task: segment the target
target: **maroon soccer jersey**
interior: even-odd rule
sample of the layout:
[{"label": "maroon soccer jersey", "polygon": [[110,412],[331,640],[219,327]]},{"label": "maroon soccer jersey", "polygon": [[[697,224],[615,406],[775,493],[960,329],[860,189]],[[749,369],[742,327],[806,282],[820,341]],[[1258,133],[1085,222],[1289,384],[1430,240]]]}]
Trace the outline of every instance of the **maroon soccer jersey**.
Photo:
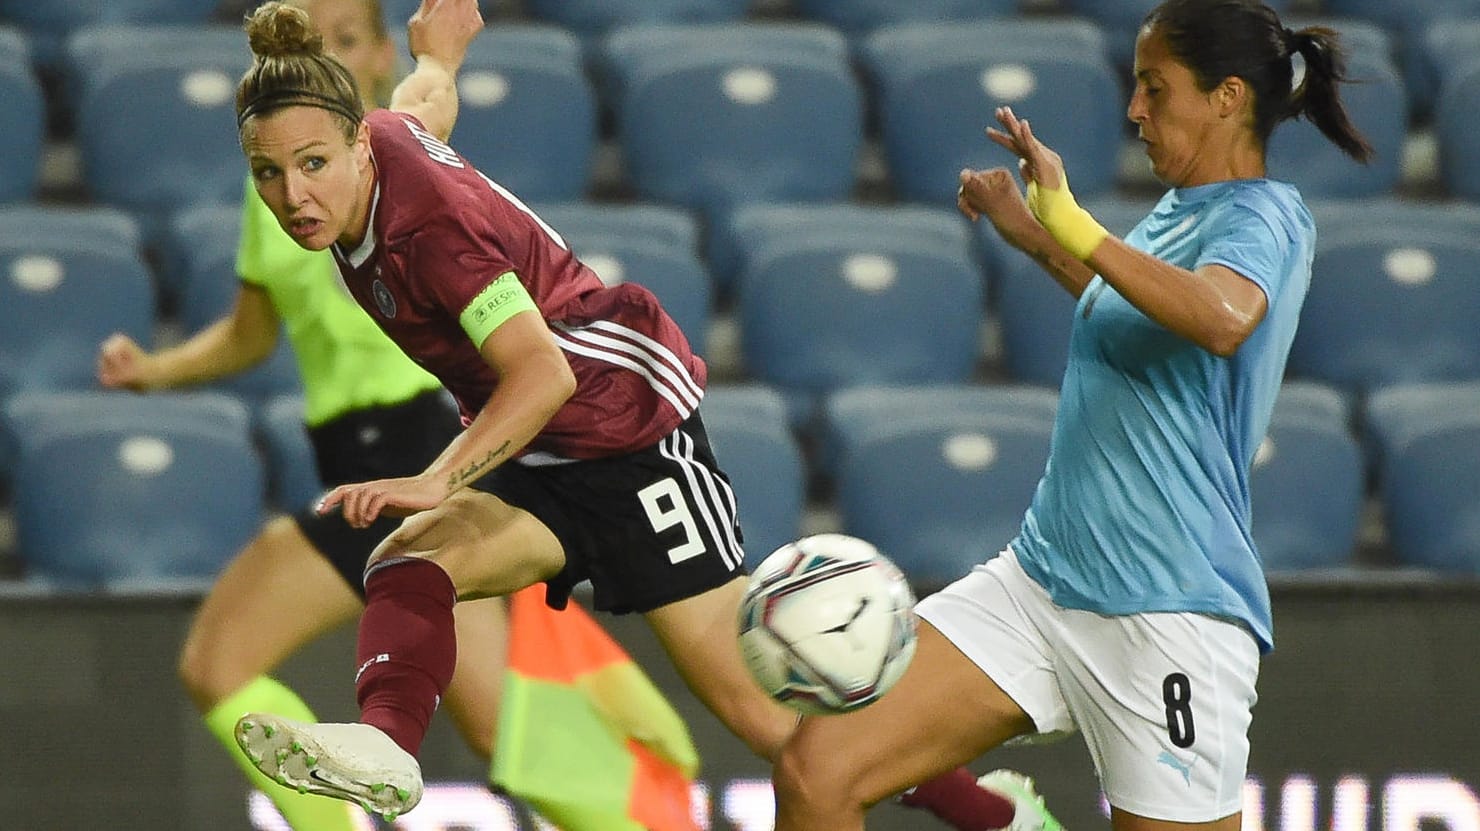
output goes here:
[{"label": "maroon soccer jersey", "polygon": [[400,348],[444,383],[469,421],[486,403],[499,379],[460,324],[460,315],[480,292],[504,274],[513,272],[533,299],[566,356],[577,380],[577,390],[525,449],[575,460],[623,454],[654,444],[692,414],[701,399],[708,370],[649,290],[629,282],[609,288],[570,252],[563,239],[517,199],[432,135],[411,115],[379,109],[366,115],[377,174],[369,232],[360,248],[348,253],[335,243],[332,250],[350,293]]}]

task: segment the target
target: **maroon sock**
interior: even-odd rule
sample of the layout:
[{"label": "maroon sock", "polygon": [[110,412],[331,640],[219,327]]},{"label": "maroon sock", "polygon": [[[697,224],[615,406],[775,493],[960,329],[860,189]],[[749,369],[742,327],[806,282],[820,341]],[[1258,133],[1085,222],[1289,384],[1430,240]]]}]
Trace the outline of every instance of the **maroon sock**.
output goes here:
[{"label": "maroon sock", "polygon": [[957,831],[993,831],[1006,828],[1013,822],[1015,807],[1012,801],[995,793],[983,789],[976,784],[976,776],[963,766],[920,785],[900,797],[901,804],[927,810]]},{"label": "maroon sock", "polygon": [[409,754],[417,754],[441,695],[451,680],[456,660],[456,639],[452,612],[456,589],[446,572],[437,564],[420,558],[408,558],[378,567],[366,579],[366,607],[360,620],[357,657],[356,697],[361,709],[361,721],[381,729]]}]

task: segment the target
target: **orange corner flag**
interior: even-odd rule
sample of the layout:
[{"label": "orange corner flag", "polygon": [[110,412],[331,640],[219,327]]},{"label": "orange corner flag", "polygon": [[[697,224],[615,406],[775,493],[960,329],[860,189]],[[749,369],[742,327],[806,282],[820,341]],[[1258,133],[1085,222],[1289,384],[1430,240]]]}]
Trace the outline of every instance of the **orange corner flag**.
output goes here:
[{"label": "orange corner flag", "polygon": [[622,647],[575,602],[559,612],[546,606],[544,585],[537,584],[510,596],[508,667],[490,780],[527,803],[565,831],[697,831],[691,808],[692,779],[700,761],[684,721]]}]

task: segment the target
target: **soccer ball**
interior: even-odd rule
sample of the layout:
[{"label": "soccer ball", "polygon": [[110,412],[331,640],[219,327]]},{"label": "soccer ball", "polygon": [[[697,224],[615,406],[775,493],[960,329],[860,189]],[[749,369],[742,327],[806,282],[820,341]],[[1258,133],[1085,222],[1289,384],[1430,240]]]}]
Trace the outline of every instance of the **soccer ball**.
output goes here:
[{"label": "soccer ball", "polygon": [[820,534],[786,544],[765,558],[753,573],[739,611],[740,648],[752,676],[773,698],[800,712],[815,715],[849,712],[877,700],[899,679],[913,656],[916,644],[913,595],[901,571],[867,541],[840,534]]}]

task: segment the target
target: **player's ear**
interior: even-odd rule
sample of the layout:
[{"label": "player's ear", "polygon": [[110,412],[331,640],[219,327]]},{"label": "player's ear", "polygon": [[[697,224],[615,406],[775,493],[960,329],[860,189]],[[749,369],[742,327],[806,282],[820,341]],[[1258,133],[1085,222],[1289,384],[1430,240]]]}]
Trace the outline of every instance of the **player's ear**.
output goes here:
[{"label": "player's ear", "polygon": [[1241,78],[1237,76],[1228,76],[1214,89],[1212,94],[1220,116],[1226,118],[1239,115],[1245,107],[1249,97],[1247,83]]},{"label": "player's ear", "polygon": [[362,170],[367,168],[370,164],[370,139],[368,123],[362,120],[358,126],[351,149],[354,156],[357,167]]}]

